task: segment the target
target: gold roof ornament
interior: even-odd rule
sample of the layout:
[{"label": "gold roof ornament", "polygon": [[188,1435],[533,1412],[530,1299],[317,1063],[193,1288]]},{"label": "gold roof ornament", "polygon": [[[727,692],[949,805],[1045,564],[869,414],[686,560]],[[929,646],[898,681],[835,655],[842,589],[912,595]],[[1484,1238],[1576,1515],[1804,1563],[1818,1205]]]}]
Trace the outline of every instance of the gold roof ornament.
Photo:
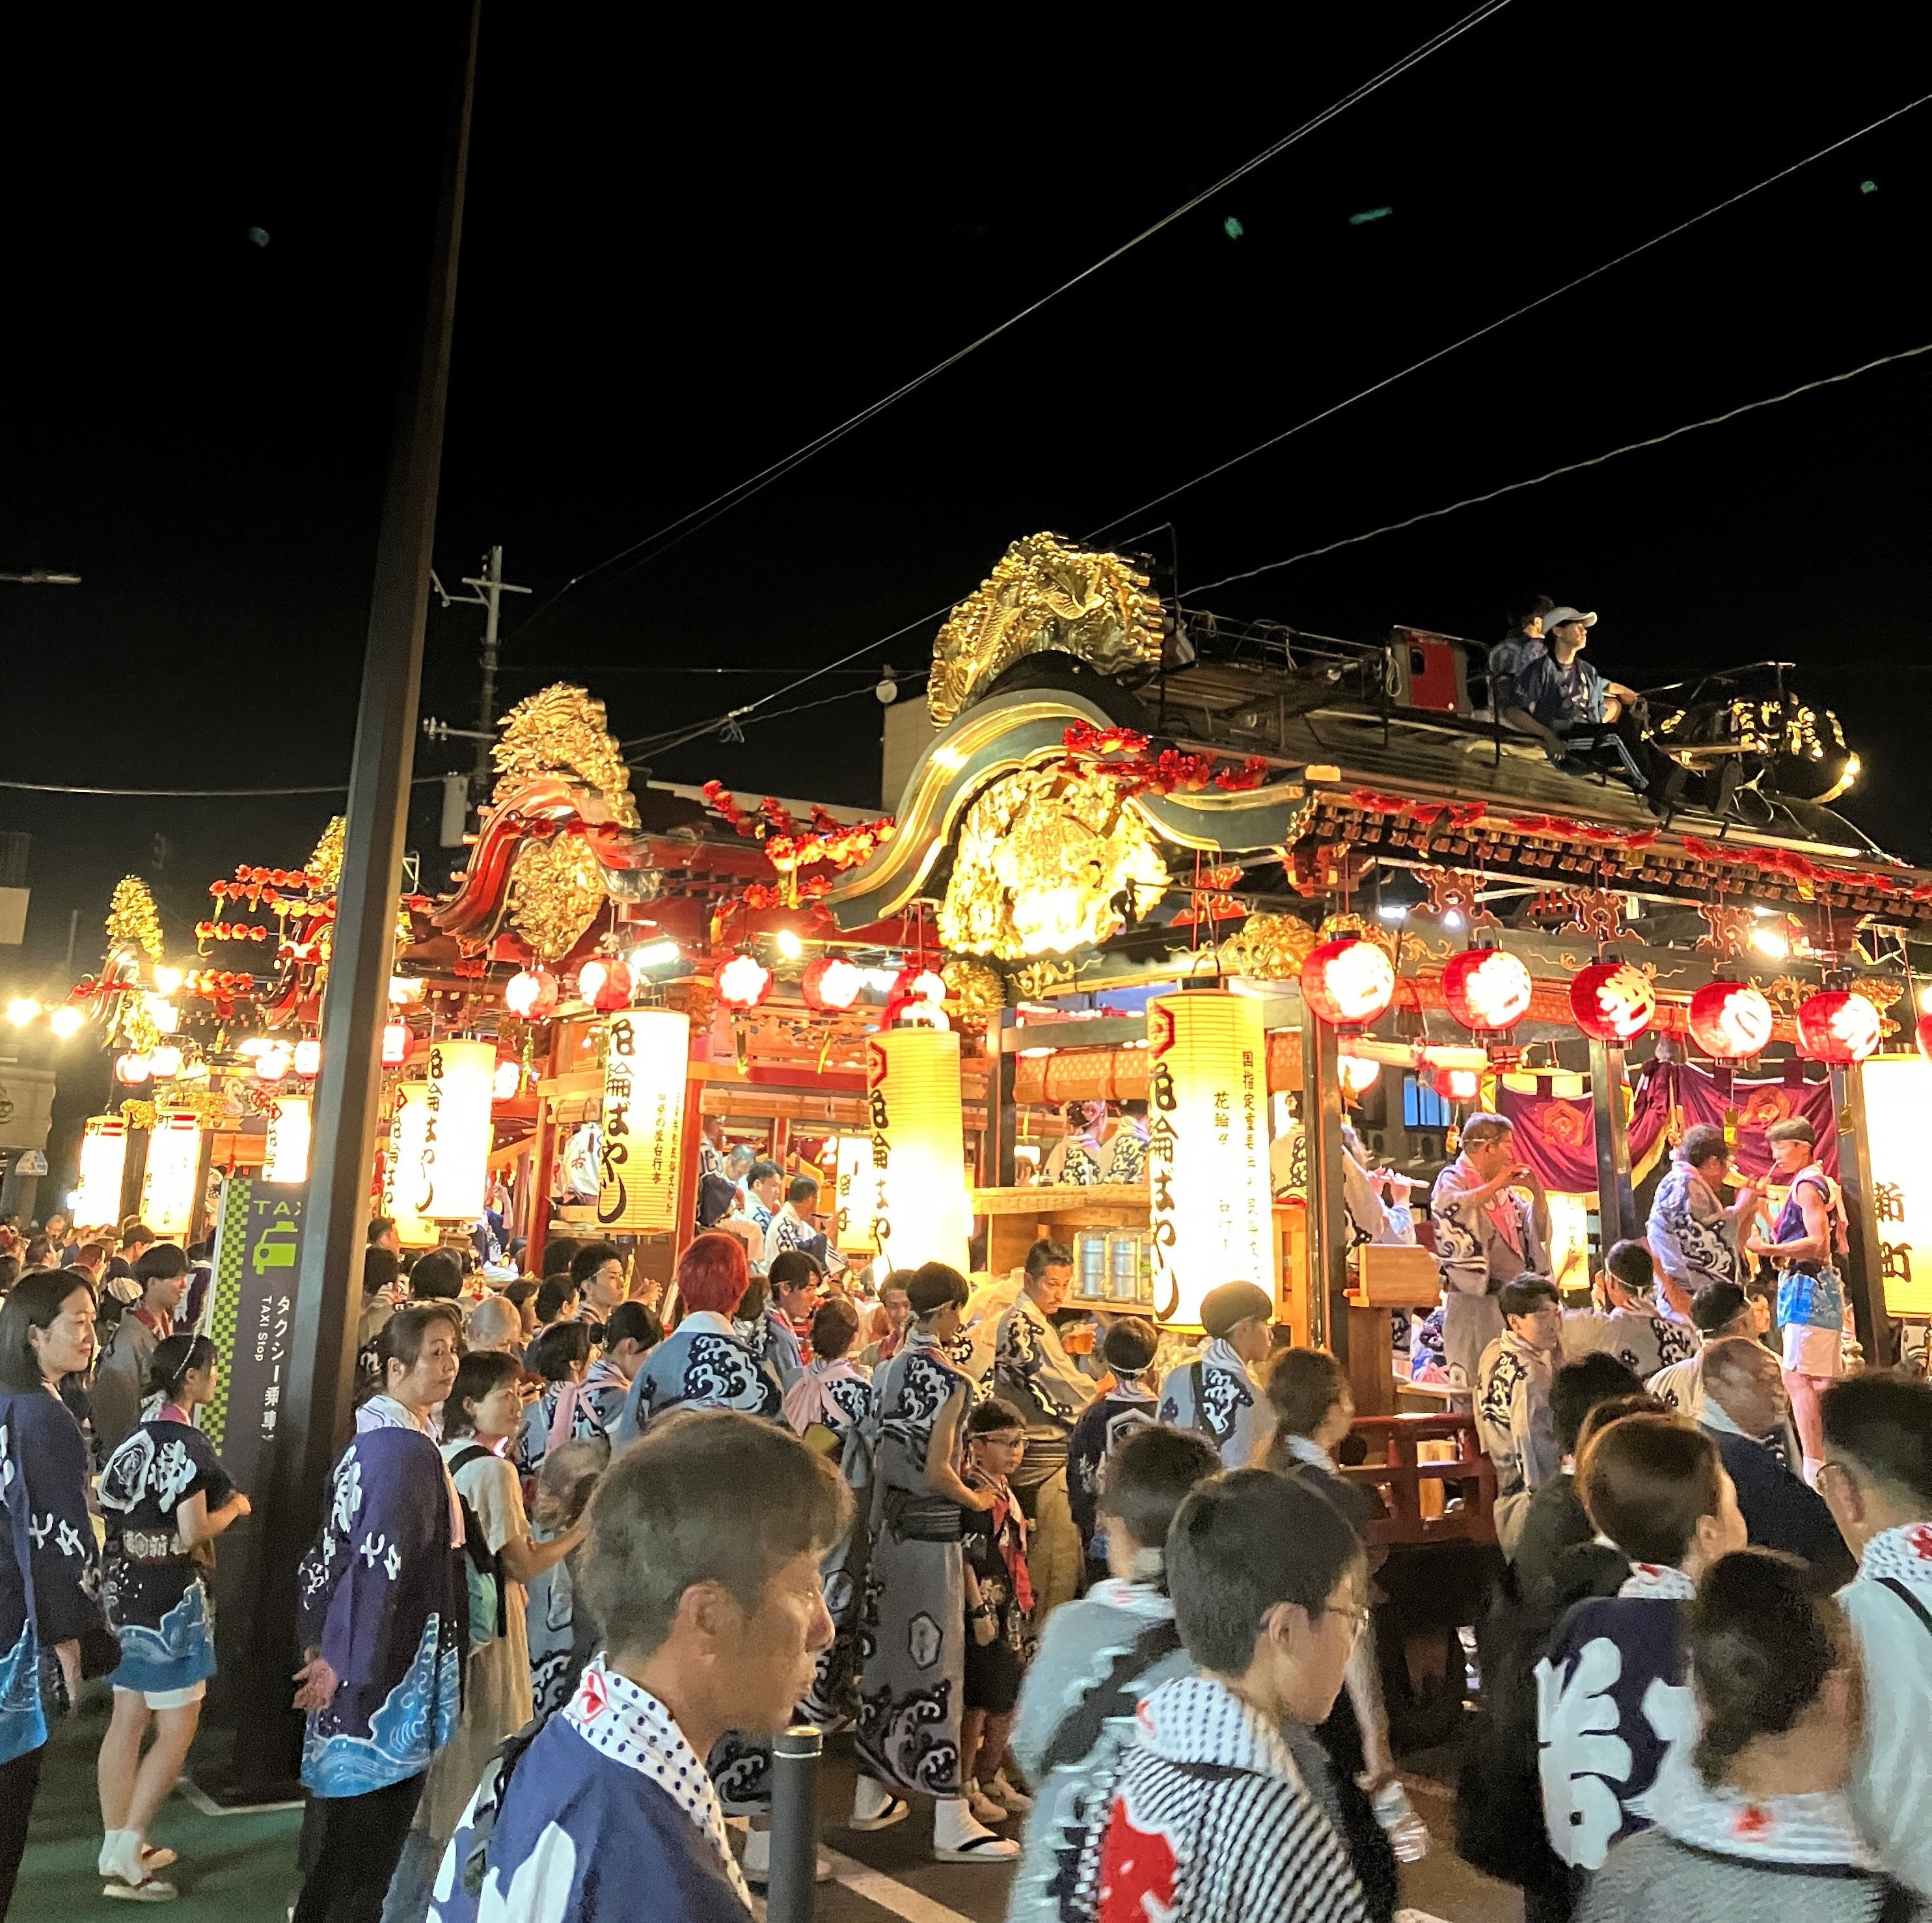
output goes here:
[{"label": "gold roof ornament", "polygon": [[603,797],[610,820],[623,827],[636,828],[639,821],[629,788],[629,773],[618,745],[608,730],[604,705],[580,687],[560,682],[525,698],[502,716],[501,738],[491,749],[498,776],[493,798],[502,802],[530,780],[558,776],[595,790]]},{"label": "gold roof ornament", "polygon": [[944,1003],[947,1012],[956,1019],[976,1024],[983,1024],[997,1017],[1006,1004],[1005,982],[997,970],[981,960],[964,956],[949,958],[939,970],[947,989]]},{"label": "gold roof ornament", "polygon": [[317,892],[333,893],[339,886],[344,856],[346,818],[341,814],[332,817],[306,863],[306,871],[313,879]]},{"label": "gold roof ornament", "polygon": [[1256,980],[1284,980],[1299,977],[1302,965],[1318,943],[1316,932],[1308,922],[1292,915],[1267,913],[1250,915],[1240,928],[1222,940],[1220,946],[1220,963],[1224,971]]},{"label": "gold roof ornament", "polygon": [[958,830],[952,872],[938,918],[939,937],[949,950],[1010,961],[1047,954],[1064,955],[1110,938],[1129,923],[1122,904],[1131,901],[1133,920],[1144,917],[1157,906],[1169,886],[1166,864],[1141,815],[1121,799],[1117,784],[1105,772],[1070,773],[1057,766],[1019,770],[993,782],[972,802]]},{"label": "gold roof ornament", "polygon": [[545,840],[526,840],[518,849],[509,875],[509,919],[519,936],[544,963],[556,963],[573,950],[605,903],[606,894],[602,871],[592,850],[580,836],[566,832]]},{"label": "gold roof ornament", "polygon": [[1016,662],[1030,654],[1056,652],[1070,655],[1108,675],[1159,665],[1163,638],[1160,605],[1147,579],[1119,556],[1070,547],[1048,533],[1014,542],[984,584],[955,608],[935,639],[927,699],[934,722],[945,725]]},{"label": "gold roof ornament", "polygon": [[158,962],[164,956],[164,937],[154,897],[147,884],[137,876],[128,875],[115,884],[105,924],[109,954],[119,949],[139,950]]}]

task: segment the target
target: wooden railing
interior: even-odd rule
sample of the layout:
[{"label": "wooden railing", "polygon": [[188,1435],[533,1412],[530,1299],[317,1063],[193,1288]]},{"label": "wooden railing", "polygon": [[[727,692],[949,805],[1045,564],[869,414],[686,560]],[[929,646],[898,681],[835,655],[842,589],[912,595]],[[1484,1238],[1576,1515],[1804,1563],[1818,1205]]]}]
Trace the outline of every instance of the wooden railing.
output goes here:
[{"label": "wooden railing", "polygon": [[[1366,1444],[1370,1460],[1340,1472],[1348,1480],[1376,1487],[1390,1513],[1387,1519],[1368,1524],[1364,1532],[1366,1541],[1376,1546],[1419,1545],[1454,1540],[1495,1543],[1496,1480],[1493,1466],[1481,1450],[1474,1419],[1466,1414],[1425,1414],[1358,1417],[1351,1432]],[[1423,1460],[1420,1451],[1427,1444],[1435,1460]]]}]

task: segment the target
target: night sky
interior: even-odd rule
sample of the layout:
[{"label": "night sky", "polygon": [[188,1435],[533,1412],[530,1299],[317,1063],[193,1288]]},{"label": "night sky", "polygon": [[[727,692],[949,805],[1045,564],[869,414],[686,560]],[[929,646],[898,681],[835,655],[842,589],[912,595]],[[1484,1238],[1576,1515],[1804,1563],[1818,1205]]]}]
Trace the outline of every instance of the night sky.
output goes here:
[{"label": "night sky", "polygon": [[[1046,527],[1076,536],[1932,88],[1903,9],[1841,6],[1800,38],[1742,10],[1515,4],[752,501],[642,565],[618,568],[529,618],[566,580],[822,433],[1063,280],[1460,16],[1456,7],[1390,7],[1264,27],[1247,8],[1120,17],[986,9],[910,28],[802,16],[794,27],[715,9],[627,29],[603,13],[485,6],[436,557],[452,586],[494,540],[531,596],[506,622],[506,700],[567,676],[605,698],[620,736],[668,728],[780,687],[782,673],[693,676],[692,667],[798,672],[918,623],[777,708],[832,692],[849,699],[663,755],[657,776],[876,805],[879,667],[922,667],[938,609],[973,588],[1012,537]],[[0,134],[9,187],[8,368],[0,406],[0,568],[71,568],[82,587],[0,586],[8,778],[187,788],[328,782],[346,773],[397,354],[420,278],[408,208],[437,134],[429,65],[387,10],[322,12],[300,38],[170,18],[164,31],[84,20],[12,50],[17,89]],[[1894,850],[1932,860],[1919,755],[1932,614],[1924,448],[1932,422],[1930,356],[1516,496],[1209,595],[1214,608],[1367,639],[1397,620],[1490,638],[1523,587],[1601,611],[1594,658],[1637,685],[1774,656],[1841,716],[1872,773],[1848,811]],[[1188,588],[1931,340],[1925,263],[1930,105],[1382,395],[1122,526]],[[48,985],[81,909],[80,968],[96,964],[107,891],[124,871],[151,878],[177,944],[236,862],[298,863],[332,809],[329,800],[131,802],[0,793],[0,824],[34,835],[27,947],[0,953],[0,986]],[[472,722],[480,611],[431,608],[424,711]],[[470,760],[461,744],[422,748],[419,773]]]}]

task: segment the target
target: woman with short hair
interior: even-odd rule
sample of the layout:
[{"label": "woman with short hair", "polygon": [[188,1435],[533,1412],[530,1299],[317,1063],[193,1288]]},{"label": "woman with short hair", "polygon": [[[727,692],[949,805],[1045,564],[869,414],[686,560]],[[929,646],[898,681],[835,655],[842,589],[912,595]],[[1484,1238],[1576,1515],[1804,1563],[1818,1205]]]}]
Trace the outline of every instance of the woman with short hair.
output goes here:
[{"label": "woman with short hair", "polygon": [[50,1728],[77,1706],[84,1673],[83,1647],[107,1640],[100,1600],[100,1565],[87,1502],[89,1467],[86,1439],[57,1392],[62,1377],[86,1370],[95,1353],[94,1292],[85,1280],[63,1270],[23,1274],[0,1305],[0,1522],[7,1538],[0,1548],[0,1918],[10,1902]]},{"label": "woman with short hair", "polygon": [[[216,1670],[212,1616],[205,1576],[212,1570],[214,1540],[251,1511],[194,1420],[195,1410],[212,1400],[216,1388],[216,1348],[207,1336],[182,1334],[162,1340],[150,1355],[144,1391],[160,1405],[112,1454],[100,1477],[100,1502],[106,1528],[103,1597],[110,1625],[118,1637],[122,1660],[110,1677],[114,1712],[96,1766],[104,1830],[100,1870],[145,1896],[172,1892],[149,1874],[172,1853],[147,1850],[148,1828],[175,1788],[198,1725],[208,1679]],[[143,1757],[142,1743],[152,1723],[156,1738]]]}]

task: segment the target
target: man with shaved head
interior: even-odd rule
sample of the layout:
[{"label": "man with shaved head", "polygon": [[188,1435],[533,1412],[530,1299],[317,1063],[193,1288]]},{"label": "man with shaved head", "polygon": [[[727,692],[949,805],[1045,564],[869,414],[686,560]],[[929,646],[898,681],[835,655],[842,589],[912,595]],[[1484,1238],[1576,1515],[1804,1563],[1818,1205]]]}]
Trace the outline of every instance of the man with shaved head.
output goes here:
[{"label": "man with shaved head", "polygon": [[1789,1403],[1778,1358],[1750,1338],[1734,1336],[1710,1342],[1702,1352],[1703,1400],[1700,1425],[1711,1436],[1734,1484],[1751,1545],[1796,1554],[1811,1566],[1822,1588],[1834,1588],[1851,1576],[1855,1565],[1826,1502],[1766,1446],[1762,1438],[1783,1427]]}]

